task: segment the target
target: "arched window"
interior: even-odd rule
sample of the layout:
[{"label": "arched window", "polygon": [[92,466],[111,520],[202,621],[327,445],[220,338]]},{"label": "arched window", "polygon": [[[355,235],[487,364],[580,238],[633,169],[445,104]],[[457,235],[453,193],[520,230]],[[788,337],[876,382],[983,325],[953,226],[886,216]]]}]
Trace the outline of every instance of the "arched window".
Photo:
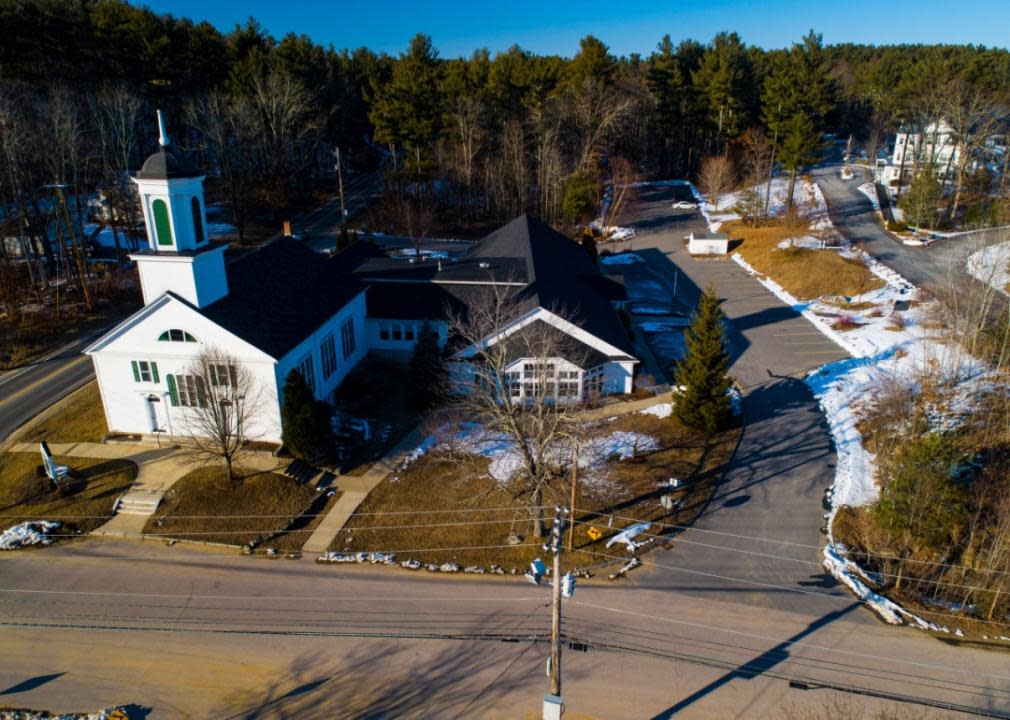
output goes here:
[{"label": "arched window", "polygon": [[158,245],[174,245],[167,205],[163,199],[155,199],[152,204],[152,212],[154,218],[157,242]]},{"label": "arched window", "polygon": [[159,336],[158,341],[163,342],[183,342],[196,343],[197,341],[192,335],[187,332],[180,329],[170,329],[165,331]]},{"label": "arched window", "polygon": [[203,243],[205,239],[201,207],[199,199],[196,197],[191,198],[191,205],[194,227],[195,238],[197,244]]}]

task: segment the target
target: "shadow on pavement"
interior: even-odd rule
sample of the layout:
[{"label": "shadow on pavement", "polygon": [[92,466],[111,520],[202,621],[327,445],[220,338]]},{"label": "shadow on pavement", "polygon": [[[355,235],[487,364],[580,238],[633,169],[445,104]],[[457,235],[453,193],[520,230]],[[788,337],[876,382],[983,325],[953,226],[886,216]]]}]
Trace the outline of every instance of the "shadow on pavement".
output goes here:
[{"label": "shadow on pavement", "polygon": [[0,695],[7,695],[30,691],[61,677],[67,673],[62,672],[46,675],[42,675],[27,679],[8,688],[0,692]]},{"label": "shadow on pavement", "polygon": [[844,608],[827,614],[814,621],[801,631],[734,669],[665,710],[654,716],[652,720],[668,720],[698,701],[736,679],[752,679],[765,673],[791,657],[789,646],[797,642],[846,615],[859,606],[859,602],[854,602]]}]

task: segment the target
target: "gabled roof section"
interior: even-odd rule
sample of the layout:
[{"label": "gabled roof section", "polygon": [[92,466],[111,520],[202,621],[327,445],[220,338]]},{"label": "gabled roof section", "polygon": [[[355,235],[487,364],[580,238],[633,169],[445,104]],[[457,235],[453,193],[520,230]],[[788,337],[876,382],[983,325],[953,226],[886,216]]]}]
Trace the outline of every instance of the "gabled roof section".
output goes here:
[{"label": "gabled roof section", "polygon": [[328,320],[351,300],[365,289],[365,284],[351,271],[361,260],[376,251],[366,243],[361,243],[330,257],[323,256],[297,240],[285,236],[227,265],[229,294],[199,311],[207,318],[276,359],[280,359]]},{"label": "gabled roof section", "polygon": [[141,308],[116,325],[82,350],[82,354],[90,355],[103,349],[127,331],[131,329],[166,305],[174,301],[181,302],[188,306],[193,307],[184,300],[173,293],[167,292],[151,303]]}]

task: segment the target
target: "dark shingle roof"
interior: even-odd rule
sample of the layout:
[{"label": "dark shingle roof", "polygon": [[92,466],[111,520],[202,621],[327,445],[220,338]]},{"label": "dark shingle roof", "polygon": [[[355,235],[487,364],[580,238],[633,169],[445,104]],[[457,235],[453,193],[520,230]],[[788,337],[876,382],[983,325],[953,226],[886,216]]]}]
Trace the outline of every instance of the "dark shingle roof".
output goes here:
[{"label": "dark shingle roof", "polygon": [[184,160],[177,157],[163,148],[162,148],[147,158],[138,174],[139,179],[162,179],[199,177],[200,173]]},{"label": "dark shingle roof", "polygon": [[352,272],[354,266],[376,251],[364,242],[329,258],[291,238],[281,238],[229,264],[226,269],[228,280],[228,295],[199,311],[209,319],[276,359],[280,359],[328,320],[366,286]]},{"label": "dark shingle roof", "polygon": [[633,355],[633,347],[611,302],[627,298],[620,285],[602,276],[581,246],[538,220],[524,214],[484,238],[458,261],[422,260],[410,263],[402,259],[382,258],[366,262],[357,269],[358,276],[369,282],[368,301],[369,314],[374,317],[413,319],[433,319],[444,316],[444,308],[465,308],[469,298],[488,282],[514,283],[519,287],[511,294],[522,310],[542,307],[561,315],[629,356]]}]

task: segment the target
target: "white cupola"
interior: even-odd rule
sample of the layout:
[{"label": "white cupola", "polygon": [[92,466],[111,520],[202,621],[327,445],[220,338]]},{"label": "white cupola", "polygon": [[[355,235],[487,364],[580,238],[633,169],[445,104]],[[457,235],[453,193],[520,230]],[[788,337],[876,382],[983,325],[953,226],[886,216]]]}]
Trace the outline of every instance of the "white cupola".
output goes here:
[{"label": "white cupola", "polygon": [[203,187],[204,176],[169,151],[169,142],[161,110],[157,113],[159,129],[159,150],[147,158],[134,180],[140,197],[148,239],[148,249],[130,256],[138,265],[145,304],[148,304],[170,290],[198,307],[203,307],[227,295],[228,290],[224,264],[224,244],[215,245],[209,242],[205,214]]}]

